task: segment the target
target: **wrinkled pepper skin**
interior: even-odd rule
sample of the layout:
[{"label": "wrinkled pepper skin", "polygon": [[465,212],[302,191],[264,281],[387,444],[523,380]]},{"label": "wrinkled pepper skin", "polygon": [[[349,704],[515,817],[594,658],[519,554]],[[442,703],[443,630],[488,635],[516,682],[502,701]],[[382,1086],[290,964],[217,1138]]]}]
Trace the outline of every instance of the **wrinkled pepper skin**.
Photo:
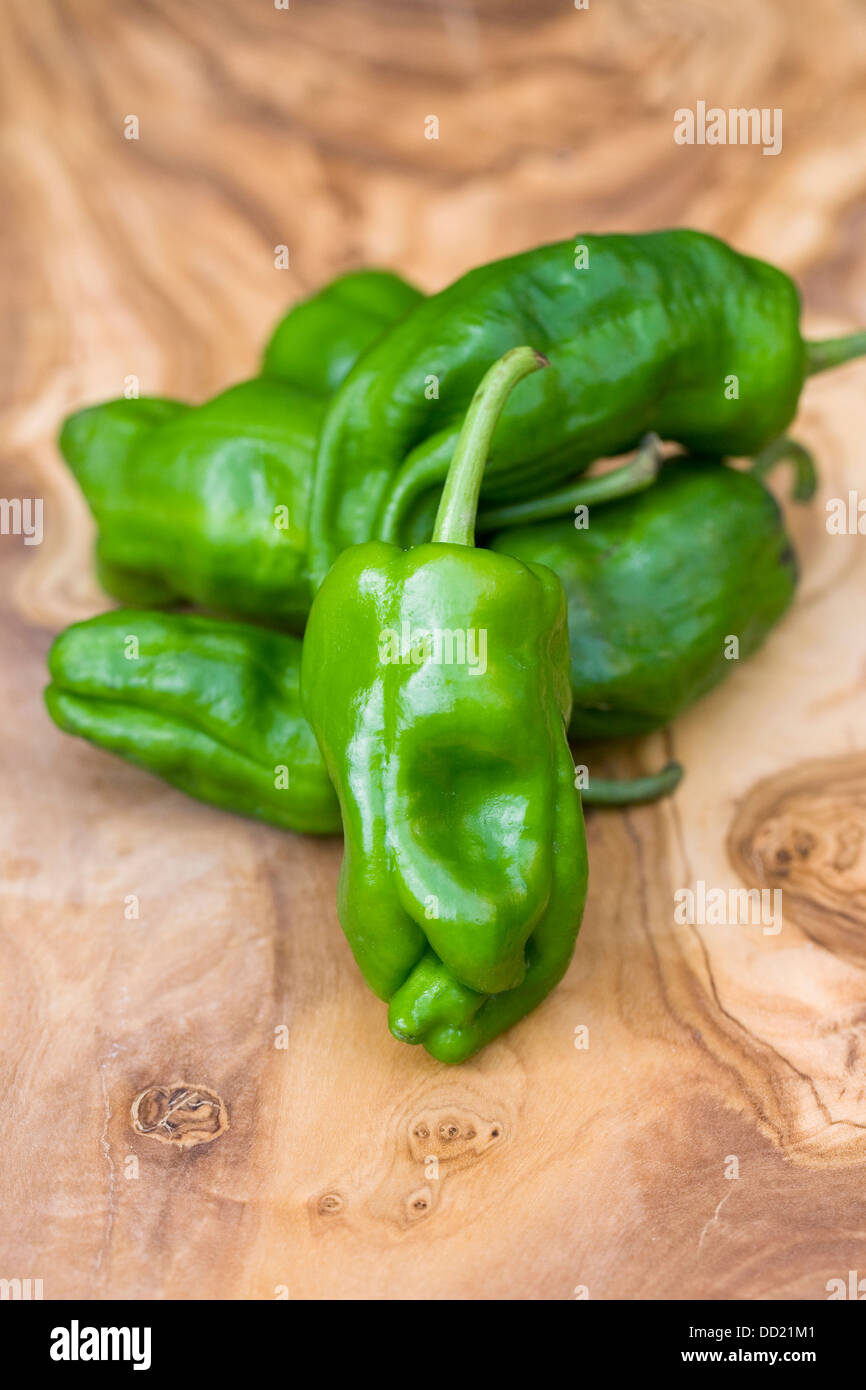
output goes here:
[{"label": "wrinkled pepper skin", "polygon": [[[319,443],[310,525],[312,571],[318,581],[344,547],[373,537],[406,543],[429,538],[437,497],[466,407],[484,366],[527,337],[550,359],[553,369],[529,381],[506,405],[484,479],[482,497],[487,504],[519,501],[545,493],[596,459],[628,452],[648,430],[697,452],[750,456],[783,433],[795,412],[807,365],[806,348],[800,335],[798,290],[785,274],[702,233],[683,229],[639,235],[583,236],[482,266],[417,306],[358,362],[329,405]],[[585,247],[587,263],[575,268],[575,247]],[[425,388],[435,377],[439,395]]]},{"label": "wrinkled pepper skin", "polygon": [[738,662],[725,657],[726,638],[738,637],[740,661],[756,650],[792,601],[797,581],[797,564],[776,500],[757,477],[710,460],[671,459],[652,488],[635,496],[589,510],[589,528],[577,530],[569,518],[504,531],[489,542],[494,550],[554,569],[562,582],[568,601],[573,705],[569,733],[579,739],[648,733],[667,724],[734,670]]},{"label": "wrinkled pepper skin", "polygon": [[147,603],[184,599],[217,610],[302,626],[311,601],[306,528],[310,483],[309,461],[324,410],[320,401],[274,380],[255,379],[239,384],[199,407],[185,408],[152,429],[126,429],[124,448],[118,449],[117,417],[123,414],[120,401],[80,412],[65,423],[60,446],[88,501],[99,529],[98,553],[101,577],[125,576],[127,581],[118,596],[131,601],[130,576],[140,576],[140,592]]},{"label": "wrinkled pepper skin", "polygon": [[[150,771],[193,797],[280,828],[313,835],[341,832],[339,809],[319,748],[298,701],[301,648],[298,638],[256,626],[193,615],[174,615],[121,609],[71,626],[56,640],[49,659],[53,682],[46,692],[48,711],[59,727]],[[594,777],[581,796],[585,804],[618,805],[653,800],[673,787],[652,777],[612,783]],[[267,774],[289,748],[289,786]],[[127,638],[137,635],[144,664],[126,658]]]},{"label": "wrinkled pepper skin", "polygon": [[[473,551],[469,569],[463,547],[429,544],[405,553],[380,542],[341,555],[315,600],[303,646],[301,691],[341,804],[345,845],[338,897],[338,916],[366,981],[381,999],[394,1001],[389,1021],[396,1035],[424,1044],[439,1061],[461,1061],[539,1002],[560,977],[572,953],[584,902],[587,868],[579,796],[564,732],[569,706],[565,603],[555,575],[485,551]],[[379,634],[387,629],[400,633],[405,620],[413,629],[487,630],[488,671],[476,677],[460,666],[379,664]]]},{"label": "wrinkled pepper skin", "polygon": [[[191,408],[179,401],[158,397],[143,397],[135,399],[118,398],[97,406],[85,408],[68,417],[62,427],[58,442],[61,453],[79,483],[93,512],[109,513],[107,537],[97,536],[95,547],[95,563],[98,581],[105,591],[122,602],[146,607],[168,605],[178,600],[176,585],[147,570],[133,571],[111,560],[104,552],[124,550],[120,540],[111,534],[110,510],[114,493],[114,505],[122,504],[126,497],[130,500],[135,481],[129,463],[133,449],[146,435],[164,425],[180,420]],[[102,505],[108,499],[108,510]]]},{"label": "wrinkled pepper skin", "polygon": [[[805,345],[799,337],[797,291],[787,276],[698,232],[682,231],[592,238],[545,247],[477,269],[429,300],[388,272],[362,271],[343,277],[288,313],[265,350],[263,377],[303,396],[297,419],[276,421],[276,433],[261,437],[253,382],[222,396],[212,441],[209,402],[174,439],[156,427],[175,424],[190,407],[168,400],[112,401],[69,417],[60,445],[101,527],[96,563],[104,589],[123,602],[152,607],[190,600],[244,617],[301,628],[315,588],[341,546],[374,537],[407,544],[429,539],[436,501],[462,412],[484,362],[528,333],[545,339],[557,370],[527,384],[525,399],[509,403],[485,482],[485,509],[550,499],[563,477],[572,481],[593,458],[629,450],[648,427],[697,449],[749,454],[776,440],[793,414],[804,373],[826,370],[866,352],[866,333]],[[162,461],[169,497],[146,497],[136,481],[152,444]],[[182,515],[186,564],[177,575],[167,556],[178,543],[168,506]],[[235,434],[248,483],[223,484]],[[238,550],[243,545],[256,583],[249,592],[233,583]],[[196,457],[176,470],[168,449],[189,443]],[[585,247],[589,264],[574,268],[574,244]],[[141,502],[148,519],[140,540],[135,519]],[[205,575],[196,572],[199,519]],[[290,524],[275,535],[272,505]],[[213,495],[204,509],[196,490],[204,485]],[[222,525],[220,498],[223,486],[229,519]],[[327,411],[317,445],[318,409]]]},{"label": "wrinkled pepper skin", "polygon": [[[484,551],[470,551],[471,567],[464,547],[426,544],[407,553],[378,542],[343,554],[316,599],[304,641],[301,690],[343,808],[346,845],[339,912],[363,973],[380,997],[390,998],[430,944],[466,984],[490,993],[513,988],[523,980],[525,943],[549,900],[558,857],[579,819],[573,767],[563,732],[568,709],[566,612],[561,588],[553,573]],[[476,675],[464,664],[380,663],[381,632],[401,632],[406,622],[411,630],[487,631],[488,670]],[[439,904],[439,917],[427,920],[430,897]],[[514,609],[521,614],[520,633],[515,635]]]},{"label": "wrinkled pepper skin", "polygon": [[[757,648],[788,606],[796,585],[796,565],[776,502],[757,478],[713,461],[679,459],[668,462],[651,491],[590,509],[590,529],[577,531],[568,519],[512,529],[492,538],[493,549],[555,570],[568,598],[573,706],[569,733],[578,740],[646,733],[667,723],[738,667],[723,656],[726,637],[738,635],[740,661]],[[247,625],[193,617],[113,613],[74,626],[57,641],[53,661],[58,690],[63,690],[62,670],[79,673],[66,701],[49,695],[49,709],[61,727],[165,776],[172,784],[206,799],[196,775],[183,771],[186,756],[195,764],[200,736],[195,725],[163,716],[160,691],[177,688],[179,699],[197,697],[202,672],[207,690],[215,688],[216,651],[241,672],[273,670],[296,688],[300,649],[297,639]],[[260,724],[278,718],[273,708],[262,715],[256,683],[244,681],[230,703],[233,747],[238,756],[216,804],[284,828],[314,833],[323,827],[259,772]],[[296,701],[283,707],[280,738],[304,750],[297,762],[326,789],[329,781],[315,742]],[[135,632],[144,618],[148,622],[147,668],[125,660],[105,663],[106,643],[116,659],[123,635]],[[615,804],[640,800],[640,783],[602,789],[594,777],[583,797],[585,803]],[[127,681],[134,690],[143,725],[130,729],[128,704],[115,698]],[[332,818],[324,824],[325,834],[340,829],[336,801],[331,795]],[[291,734],[292,719],[302,722],[304,729]],[[227,670],[228,685],[240,679]]]},{"label": "wrinkled pepper skin", "polygon": [[52,684],[44,692],[49,713],[59,727],[121,756],[204,802],[294,831],[324,835],[340,833],[339,808],[313,734],[302,713],[299,699],[300,641],[288,635],[197,616],[118,609],[73,626],[56,639],[48,656]]},{"label": "wrinkled pepper skin", "polygon": [[384,329],[421,299],[419,292],[388,272],[362,271],[345,276],[288,312],[265,351],[262,377],[241,383],[196,408],[165,398],[118,399],[81,410],[65,420],[58,447],[82,489],[97,524],[96,566],[102,588],[124,603],[155,607],[188,601],[243,616],[302,628],[311,600],[306,531],[315,445],[328,393]]},{"label": "wrinkled pepper skin", "polygon": [[[565,732],[570,706],[565,597],[552,571],[476,548],[454,519],[463,501],[446,487],[433,540],[408,552],[376,541],[341,554],[314,600],[303,644],[301,696],[339,798],[345,832],[338,900],[339,918],[364,977],[379,997],[392,1003],[388,1021],[396,1037],[423,1045],[439,1061],[461,1061],[534,1006],[562,975],[573,950],[585,899],[587,866],[581,806]],[[478,390],[460,439],[479,483],[487,438],[508,388],[545,360],[521,347],[493,367]],[[489,413],[480,436],[473,433],[476,405]]]}]

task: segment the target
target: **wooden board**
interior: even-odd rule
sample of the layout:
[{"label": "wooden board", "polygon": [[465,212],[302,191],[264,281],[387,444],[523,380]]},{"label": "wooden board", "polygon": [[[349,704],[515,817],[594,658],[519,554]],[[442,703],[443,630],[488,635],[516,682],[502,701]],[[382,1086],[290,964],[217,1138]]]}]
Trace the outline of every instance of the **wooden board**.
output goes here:
[{"label": "wooden board", "polygon": [[[0,1060],[4,1103],[0,1277],[43,1278],[46,1297],[531,1299],[827,1297],[828,1280],[866,1273],[866,1027],[866,539],[826,533],[824,502],[864,485],[866,365],[854,365],[808,385],[795,432],[821,460],[821,497],[789,517],[804,570],[798,605],[762,652],[665,735],[600,755],[605,770],[631,772],[675,753],[689,770],[678,796],[659,807],[590,816],[591,891],[577,954],[564,983],[538,1012],[466,1066],[451,1071],[387,1035],[383,1008],[361,985],[333,908],[340,845],[311,843],[202,808],[142,773],[55,731],[41,708],[45,649],[61,626],[106,607],[90,572],[91,523],[52,442],[61,415],[140,380],[142,390],[199,400],[252,370],[266,331],[287,304],[349,265],[389,264],[433,290],[478,261],[582,230],[698,225],[786,267],[804,288],[806,330],[814,337],[866,324],[866,21],[844,0],[591,5],[583,12],[555,0],[442,5],[293,0],[287,12],[231,0],[112,5],[106,0],[6,0],[0,56],[4,110],[2,495],[44,497],[44,544],[2,536],[2,929],[0,933]],[[675,145],[672,113],[697,101],[783,109],[784,151]],[[674,893],[701,880],[711,886],[783,888],[783,928],[676,923]],[[130,1109],[144,1091],[147,1128],[135,1132]],[[220,1136],[185,1148],[166,1136],[214,1133]],[[289,246],[291,270],[274,269],[274,247]],[[424,139],[426,116],[439,116],[439,140]],[[139,117],[139,140],[123,138],[127,116]]]}]

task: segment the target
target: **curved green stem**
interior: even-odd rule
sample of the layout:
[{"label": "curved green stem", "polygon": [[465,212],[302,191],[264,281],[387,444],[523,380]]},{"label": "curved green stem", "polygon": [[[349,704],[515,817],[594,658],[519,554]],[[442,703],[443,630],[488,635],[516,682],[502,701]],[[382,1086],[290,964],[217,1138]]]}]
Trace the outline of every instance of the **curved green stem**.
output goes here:
[{"label": "curved green stem", "polygon": [[578,505],[594,505],[629,496],[649,488],[657,479],[661,462],[661,441],[656,434],[646,434],[633,461],[595,477],[581,477],[563,488],[537,498],[486,509],[478,516],[478,530],[488,532],[497,529],[560,517],[569,513]]},{"label": "curved green stem", "polygon": [[445,482],[432,537],[432,541],[474,546],[477,509],[481,483],[494,430],[507,398],[514,386],[527,375],[550,364],[548,359],[528,345],[510,350],[488,370],[475,392],[460,432]]},{"label": "curved green stem", "polygon": [[658,773],[634,779],[607,779],[590,777],[589,786],[581,792],[582,802],[587,805],[612,806],[623,806],[654,801],[672,793],[680,783],[684,771],[682,765],[672,760]]},{"label": "curved green stem", "polygon": [[792,494],[793,499],[798,502],[807,502],[814,496],[817,486],[817,471],[813,456],[805,447],[790,438],[783,436],[766,447],[753,461],[748,471],[762,479],[780,462],[788,462],[793,465],[795,478]]},{"label": "curved green stem", "polygon": [[806,375],[812,375],[835,367],[862,356],[866,355],[866,330],[861,330],[856,333],[836,338],[809,342],[805,342],[806,358]]}]

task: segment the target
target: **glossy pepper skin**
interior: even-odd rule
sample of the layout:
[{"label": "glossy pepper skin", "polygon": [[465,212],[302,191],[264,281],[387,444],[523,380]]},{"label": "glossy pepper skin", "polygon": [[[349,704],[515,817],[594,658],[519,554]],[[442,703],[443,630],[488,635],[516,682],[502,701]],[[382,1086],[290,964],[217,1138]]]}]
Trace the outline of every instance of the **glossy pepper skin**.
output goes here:
[{"label": "glossy pepper skin", "polygon": [[[71,415],[61,434],[61,448],[98,521],[97,567],[104,589],[123,602],[152,607],[190,600],[236,615],[301,629],[316,585],[340,546],[372,536],[413,541],[429,538],[438,491],[462,411],[488,356],[542,327],[561,370],[557,384],[526,383],[526,402],[510,404],[496,445],[483,510],[548,502],[558,480],[578,474],[590,458],[630,447],[651,423],[670,437],[735,453],[779,430],[795,408],[802,371],[821,371],[866,351],[866,334],[805,345],[798,340],[796,291],[786,276],[699,233],[682,231],[634,237],[583,237],[590,264],[576,271],[572,243],[539,249],[474,271],[429,301],[388,272],[354,272],[289,311],[265,351],[262,383],[243,383],[182,422],[190,406],[160,398],[112,401]],[[329,392],[357,362],[328,412],[312,498],[317,432]],[[266,388],[279,382],[295,394],[282,411]],[[253,581],[249,589],[235,582],[241,546]],[[729,399],[719,382],[737,370],[737,396]],[[186,561],[176,563],[181,525]]]},{"label": "glossy pepper skin", "polygon": [[436,501],[466,406],[485,364],[529,337],[555,368],[534,378],[507,404],[492,450],[481,493],[486,506],[534,498],[583,470],[592,460],[629,451],[650,430],[695,452],[750,457],[783,433],[794,414],[805,375],[866,350],[866,336],[807,346],[800,337],[798,291],[786,274],[703,233],[683,229],[637,235],[582,236],[482,266],[417,306],[358,362],[329,405],[320,437],[310,520],[311,567],[317,582],[343,548],[371,537],[407,543],[429,538]]},{"label": "glossy pepper skin", "polygon": [[[252,378],[200,406],[182,409],[162,424],[137,434],[128,430],[124,451],[115,449],[116,432],[105,433],[105,415],[92,424],[79,414],[65,425],[60,445],[88,500],[99,529],[98,551],[101,577],[126,576],[127,585],[114,584],[114,594],[129,601],[139,592],[146,603],[185,599],[210,608],[302,626],[310,601],[306,522],[309,500],[309,460],[322,415],[322,403],[279,382]],[[138,580],[136,591],[127,587],[130,575]]]},{"label": "glossy pepper skin", "polygon": [[51,683],[44,694],[49,712],[60,728],[116,753],[202,801],[294,831],[325,835],[340,833],[339,808],[311,730],[301,712],[299,692],[300,640],[287,635],[204,617],[118,609],[72,626],[55,640],[48,658]]},{"label": "glossy pepper skin", "polygon": [[311,600],[306,531],[313,455],[327,395],[384,329],[421,299],[420,293],[388,272],[364,271],[341,277],[319,294],[293,308],[277,328],[265,352],[261,376],[241,383],[196,408],[165,398],[118,399],[78,411],[65,421],[58,444],[97,521],[96,565],[102,587],[123,602],[153,607],[187,601],[244,616],[302,628]]},{"label": "glossy pepper skin", "polygon": [[[298,638],[256,626],[195,615],[179,615],[128,609],[115,611],[72,625],[55,641],[49,660],[53,680],[46,693],[47,707],[57,726],[150,771],[195,798],[299,834],[328,834],[341,832],[339,808],[314,735],[300,707],[298,695],[301,649]],[[581,796],[585,804],[619,805],[654,799],[671,791],[676,780],[669,774],[620,782],[593,777]],[[291,749],[286,778],[272,775],[286,749]],[[130,636],[138,638],[141,656],[137,662],[126,656]]]},{"label": "glossy pepper skin", "polygon": [[115,510],[134,515],[134,491],[137,486],[131,459],[141,440],[164,425],[178,422],[191,408],[179,401],[161,397],[143,397],[135,399],[119,398],[77,411],[63,422],[57,445],[83,492],[99,526],[104,518],[106,534],[98,533],[94,549],[95,567],[101,588],[122,602],[143,606],[172,604],[179,597],[176,582],[148,568],[129,569],[123,530],[115,533]]},{"label": "glossy pepper skin", "polygon": [[474,397],[446,484],[433,541],[408,552],[379,542],[351,548],[340,556],[315,598],[304,639],[301,686],[303,702],[340,800],[345,844],[338,899],[339,919],[370,988],[392,1005],[388,1023],[397,1037],[420,1043],[439,1061],[461,1061],[539,1002],[566,969],[579,927],[586,890],[586,850],[579,794],[565,734],[570,705],[565,599],[558,578],[546,568],[473,548],[474,514],[488,441],[508,390],[545,360],[521,347],[491,368]]},{"label": "glossy pepper skin", "polygon": [[293,307],[277,325],[264,351],[261,374],[290,384],[309,395],[330,396],[370,345],[423,299],[423,294],[396,274],[379,270],[353,271],[337,278],[322,290]]},{"label": "glossy pepper skin", "polygon": [[556,520],[506,531],[489,540],[493,550],[554,569],[562,582],[568,603],[573,703],[569,733],[579,739],[648,733],[669,723],[736,668],[738,662],[725,657],[728,636],[738,637],[740,661],[756,650],[793,600],[797,579],[796,559],[776,500],[756,476],[707,459],[680,458],[666,463],[655,486],[630,498],[589,509],[589,528],[576,530],[572,520]]}]

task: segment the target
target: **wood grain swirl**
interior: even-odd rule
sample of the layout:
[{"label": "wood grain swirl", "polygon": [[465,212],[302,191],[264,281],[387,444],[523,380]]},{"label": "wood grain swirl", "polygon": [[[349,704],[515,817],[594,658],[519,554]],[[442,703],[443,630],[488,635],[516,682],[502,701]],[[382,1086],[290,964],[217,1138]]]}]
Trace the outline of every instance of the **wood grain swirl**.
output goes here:
[{"label": "wood grain swirl", "polygon": [[729,833],[731,860],[741,877],[761,887],[780,888],[784,894],[786,915],[814,942],[830,952],[866,969],[866,754],[829,760],[810,760],[754,786]]}]

